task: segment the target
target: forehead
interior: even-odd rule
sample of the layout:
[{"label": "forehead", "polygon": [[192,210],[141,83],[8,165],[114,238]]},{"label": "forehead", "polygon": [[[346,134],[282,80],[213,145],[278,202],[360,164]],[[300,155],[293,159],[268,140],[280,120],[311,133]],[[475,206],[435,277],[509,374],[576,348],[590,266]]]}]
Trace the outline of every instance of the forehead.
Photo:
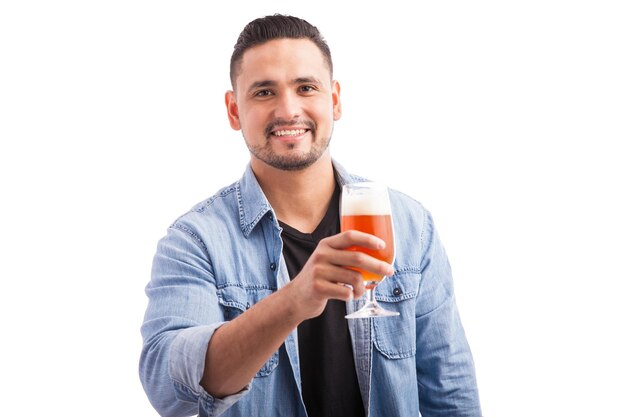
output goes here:
[{"label": "forehead", "polygon": [[320,79],[330,79],[330,70],[323,54],[315,43],[307,39],[275,39],[253,47],[244,52],[238,72],[237,83],[244,87],[248,84],[264,80],[280,81],[284,77],[292,79],[304,76],[314,76]]}]

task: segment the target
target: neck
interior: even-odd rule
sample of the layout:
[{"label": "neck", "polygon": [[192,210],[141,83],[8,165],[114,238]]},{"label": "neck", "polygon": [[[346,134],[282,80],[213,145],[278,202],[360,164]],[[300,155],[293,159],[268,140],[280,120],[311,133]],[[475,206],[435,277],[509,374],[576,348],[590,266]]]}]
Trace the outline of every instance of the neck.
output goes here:
[{"label": "neck", "polygon": [[327,151],[321,158],[312,165],[302,170],[294,171],[285,171],[274,168],[254,158],[251,164],[256,178],[279,220],[304,233],[310,233],[317,227],[327,211],[335,186],[335,181],[331,158]]}]

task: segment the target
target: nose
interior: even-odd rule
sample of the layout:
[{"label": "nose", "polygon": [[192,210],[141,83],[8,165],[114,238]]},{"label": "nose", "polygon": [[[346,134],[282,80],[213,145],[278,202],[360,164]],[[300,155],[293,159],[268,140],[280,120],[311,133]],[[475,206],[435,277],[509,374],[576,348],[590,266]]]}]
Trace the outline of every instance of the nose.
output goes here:
[{"label": "nose", "polygon": [[279,119],[290,120],[297,118],[301,115],[301,107],[300,98],[295,94],[288,92],[280,95],[276,103],[276,107],[274,111],[274,117]]}]

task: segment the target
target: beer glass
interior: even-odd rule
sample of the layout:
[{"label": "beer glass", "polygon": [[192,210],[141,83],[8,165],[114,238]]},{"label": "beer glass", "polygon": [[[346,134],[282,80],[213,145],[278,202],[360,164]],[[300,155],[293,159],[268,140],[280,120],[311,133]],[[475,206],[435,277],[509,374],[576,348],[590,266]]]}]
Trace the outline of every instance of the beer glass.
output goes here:
[{"label": "beer glass", "polygon": [[[357,230],[380,237],[387,244],[383,250],[373,250],[360,247],[352,247],[347,249],[362,252],[391,264],[393,263],[395,255],[393,226],[390,202],[386,186],[373,182],[363,182],[343,185],[340,210],[341,216],[341,231]],[[383,309],[376,301],[374,295],[375,287],[386,277],[357,268],[353,268],[361,273],[366,286],[366,303],[361,309],[344,317],[349,319],[356,318],[382,317],[396,316],[400,313]]]}]

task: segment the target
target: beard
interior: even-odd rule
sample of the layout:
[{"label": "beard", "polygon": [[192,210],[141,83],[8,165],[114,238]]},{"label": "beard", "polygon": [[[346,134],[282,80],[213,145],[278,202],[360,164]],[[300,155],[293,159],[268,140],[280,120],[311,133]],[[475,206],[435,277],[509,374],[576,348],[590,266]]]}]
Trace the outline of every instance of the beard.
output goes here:
[{"label": "beard", "polygon": [[[324,143],[317,146],[312,146],[308,152],[304,152],[296,151],[290,152],[286,155],[279,155],[274,152],[270,143],[264,146],[254,146],[248,145],[249,151],[257,158],[276,169],[287,171],[296,171],[304,169],[310,166],[318,160],[319,160],[326,150],[330,141],[329,137],[322,142]],[[295,144],[291,144],[288,149],[292,150],[295,148]]]},{"label": "beard", "polygon": [[[318,138],[316,135],[317,131],[316,126],[312,123],[306,123],[313,138],[310,147],[309,151],[302,151],[296,150],[296,144],[287,144],[288,151],[281,155],[277,154],[273,148],[273,142],[271,138],[271,131],[275,128],[278,123],[271,123],[266,129],[266,141],[264,145],[252,145],[246,139],[246,144],[251,154],[268,165],[274,168],[285,171],[297,171],[307,168],[320,159],[328,147],[331,139],[332,134],[325,138]],[[295,121],[290,123],[279,123],[282,126],[296,125]]]}]

